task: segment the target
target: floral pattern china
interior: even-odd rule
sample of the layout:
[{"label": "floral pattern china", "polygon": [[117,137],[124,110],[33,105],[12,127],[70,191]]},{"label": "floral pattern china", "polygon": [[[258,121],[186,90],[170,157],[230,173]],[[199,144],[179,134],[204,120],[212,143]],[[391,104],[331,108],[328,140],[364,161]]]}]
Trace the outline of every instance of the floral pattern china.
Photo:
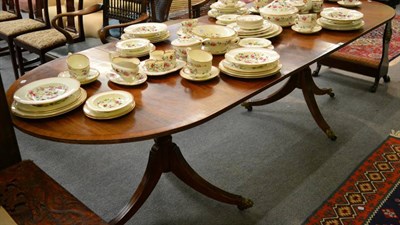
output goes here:
[{"label": "floral pattern china", "polygon": [[323,17],[327,19],[339,21],[348,21],[359,20],[363,18],[363,13],[360,12],[356,10],[347,9],[339,7],[331,7],[329,8],[324,8],[323,11],[319,14]]},{"label": "floral pattern china", "polygon": [[35,81],[24,86],[17,90],[14,94],[14,100],[21,103],[26,104],[36,105],[43,104],[47,104],[58,101],[64,99],[68,97],[77,91],[80,87],[80,82],[73,78],[64,78],[55,77],[51,78],[48,78]]},{"label": "floral pattern china", "polygon": [[106,91],[108,92],[104,92],[94,95],[88,99],[86,103],[91,110],[98,112],[110,112],[121,109],[130,104],[133,102],[133,96],[129,92],[123,91]]},{"label": "floral pattern china", "polygon": [[262,48],[238,48],[232,50],[225,54],[225,58],[229,61],[236,64],[240,65],[251,66],[264,65],[275,62],[280,58],[279,54],[276,51],[268,49]]}]

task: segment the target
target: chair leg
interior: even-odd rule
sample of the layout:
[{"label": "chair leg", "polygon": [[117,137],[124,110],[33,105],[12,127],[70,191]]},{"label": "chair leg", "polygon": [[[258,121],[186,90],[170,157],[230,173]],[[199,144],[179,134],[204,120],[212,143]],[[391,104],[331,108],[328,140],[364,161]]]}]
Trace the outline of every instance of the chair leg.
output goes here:
[{"label": "chair leg", "polygon": [[317,62],[317,66],[315,70],[312,72],[312,76],[314,77],[318,77],[319,75],[320,70],[322,66],[319,62]]},{"label": "chair leg", "polygon": [[8,43],[10,55],[11,60],[14,73],[15,79],[17,79],[19,78],[18,67],[16,58],[16,54],[14,44],[13,39],[9,39],[11,40],[8,40]]},{"label": "chair leg", "polygon": [[20,75],[22,76],[25,72],[23,59],[22,54],[22,50],[17,44],[15,47],[16,52],[16,56]]}]

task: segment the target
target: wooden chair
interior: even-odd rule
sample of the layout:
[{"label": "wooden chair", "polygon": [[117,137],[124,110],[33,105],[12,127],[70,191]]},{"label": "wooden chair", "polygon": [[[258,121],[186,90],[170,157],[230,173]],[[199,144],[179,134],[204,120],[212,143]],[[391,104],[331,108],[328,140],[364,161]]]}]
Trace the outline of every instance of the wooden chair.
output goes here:
[{"label": "wooden chair", "polygon": [[189,1],[189,18],[197,18],[201,16],[201,11],[202,7],[204,7],[210,2],[215,2],[215,0],[203,0],[196,3],[192,5],[191,2],[191,0],[187,0]]},{"label": "wooden chair", "polygon": [[[109,42],[110,32],[111,29],[121,29],[129,25],[146,21],[148,17],[145,10],[146,5],[144,1],[133,0],[129,1],[109,0],[104,0],[104,4],[96,4],[83,9],[83,0],[79,0],[78,11],[74,11],[74,0],[66,0],[67,12],[56,15],[51,21],[53,28],[29,33],[16,37],[15,42],[19,68],[21,75],[24,74],[25,70],[21,51],[25,49],[40,56],[40,62],[43,63],[51,59],[65,56],[70,52],[75,52],[80,51],[105,43]],[[85,38],[85,34],[83,22],[85,16],[101,10],[103,10],[103,27],[99,32],[100,40],[93,38]],[[123,23],[112,25],[108,24],[113,19]]]},{"label": "wooden chair", "polygon": [[[382,77],[384,82],[390,82],[390,78],[388,75],[389,62],[388,55],[389,42],[391,38],[392,32],[392,27],[391,20],[385,24],[382,40],[382,54],[380,60],[376,60],[369,58],[364,58],[357,55],[351,55],[347,54],[337,51],[317,62],[317,67],[313,74],[314,77],[317,77],[322,65],[326,66],[356,73],[375,78],[374,83],[369,90],[372,92],[376,92],[380,80]],[[397,3],[392,0],[388,0],[383,2],[395,8]],[[360,37],[361,39],[364,37]],[[351,46],[351,42],[349,45]]]},{"label": "wooden chair", "polygon": [[13,2],[15,1],[3,0],[2,0],[1,4],[2,6],[2,11],[0,11],[0,22],[2,22],[17,19],[21,19],[22,17],[19,6],[19,1]]},{"label": "wooden chair", "polygon": [[[30,53],[33,53],[38,55],[41,64],[46,62],[46,53],[51,50],[61,46],[64,46],[67,42],[67,39],[64,34],[53,28],[46,29],[32,32],[17,36],[14,40],[19,71],[19,74],[22,75],[25,73],[25,66],[30,65],[38,60],[25,61],[22,54],[22,50],[26,50]],[[85,41],[84,32],[80,32],[76,27],[74,17],[64,19],[60,18],[57,21],[58,24],[70,34],[71,38],[68,42],[73,43],[83,41]],[[67,12],[74,12],[75,10],[74,0],[66,0],[64,5],[61,0],[56,0],[56,13],[60,15],[63,11],[64,6],[66,11]],[[43,10],[47,18],[49,14],[49,7],[48,0],[36,0],[37,2],[41,1],[44,6]],[[83,0],[79,0],[78,9],[82,9]],[[81,21],[82,19],[78,20]]]},{"label": "wooden chair", "polygon": [[[29,6],[29,10],[28,14],[29,18],[25,18],[6,21],[0,23],[0,40],[4,40],[7,44],[10,55],[11,60],[14,73],[16,80],[19,76],[18,73],[18,69],[15,50],[14,43],[14,38],[22,34],[34,31],[39,30],[45,29],[50,27],[50,21],[45,18],[49,16],[42,12],[43,6],[41,3],[35,4],[35,8],[33,9],[32,0],[28,0]],[[17,5],[15,0],[7,0],[11,6],[13,4]]]},{"label": "wooden chair", "polygon": [[149,2],[150,20],[153,22],[164,22],[168,20],[169,12],[171,7],[172,1],[173,0],[150,0]]},{"label": "wooden chair", "polygon": [[36,224],[45,225],[55,224],[70,225],[80,224],[91,225],[106,225],[107,223],[103,220],[41,169],[32,160],[21,160],[20,152],[12,123],[8,105],[7,102],[2,81],[0,78],[0,122],[2,129],[0,133],[0,204],[17,224],[32,225]]}]

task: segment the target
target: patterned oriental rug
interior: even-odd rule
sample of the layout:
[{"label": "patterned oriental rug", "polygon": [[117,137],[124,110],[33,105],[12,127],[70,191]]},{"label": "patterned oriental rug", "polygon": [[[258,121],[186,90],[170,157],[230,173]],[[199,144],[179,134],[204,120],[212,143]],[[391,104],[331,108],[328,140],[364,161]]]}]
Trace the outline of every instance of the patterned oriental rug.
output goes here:
[{"label": "patterned oriental rug", "polygon": [[393,133],[373,152],[361,164],[335,192],[308,219],[302,225],[359,225],[363,224],[378,225],[393,225],[400,224],[400,132]]},{"label": "patterned oriental rug", "polygon": [[[381,57],[382,51],[382,40],[384,29],[384,25],[383,25],[359,38],[348,45],[339,50],[338,53],[344,55],[355,56],[368,59],[373,60],[379,61]],[[389,61],[393,60],[400,55],[400,15],[396,15],[392,21],[392,35],[389,46],[389,51],[388,55]]]}]

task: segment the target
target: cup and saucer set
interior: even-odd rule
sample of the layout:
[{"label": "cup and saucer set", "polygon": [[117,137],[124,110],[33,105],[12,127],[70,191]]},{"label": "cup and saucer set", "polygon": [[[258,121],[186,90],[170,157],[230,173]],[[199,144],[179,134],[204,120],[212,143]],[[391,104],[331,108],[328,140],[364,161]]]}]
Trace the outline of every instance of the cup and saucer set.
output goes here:
[{"label": "cup and saucer set", "polygon": [[132,86],[139,85],[147,81],[147,75],[143,71],[139,69],[140,60],[138,58],[126,57],[121,56],[120,52],[109,52],[111,69],[106,73],[106,77],[112,82],[121,85],[128,86]]},{"label": "cup and saucer set", "polygon": [[102,92],[94,95],[87,99],[83,107],[84,114],[88,117],[92,119],[103,120],[113,119],[127,114],[132,111],[135,107],[135,102],[133,97],[131,93],[125,91],[117,90],[111,90],[113,91]]},{"label": "cup and saucer set", "polygon": [[322,28],[323,27],[318,24],[317,23],[317,14],[315,13],[311,13],[307,14],[298,14],[294,24],[291,28],[295,31],[299,33],[306,34],[312,34],[320,31]]},{"label": "cup and saucer set", "polygon": [[150,22],[148,23],[143,23],[131,25],[125,28],[124,29],[124,34],[120,35],[122,40],[126,40],[134,38],[143,38],[148,39],[151,43],[155,43],[163,41],[169,38],[170,34],[167,25],[163,23]]},{"label": "cup and saucer set", "polygon": [[214,78],[219,75],[220,71],[217,67],[213,66],[212,67],[212,63],[213,55],[206,51],[199,49],[192,49],[188,48],[186,52],[187,52],[187,64],[180,71],[180,76],[185,79],[192,81],[206,81]]},{"label": "cup and saucer set", "polygon": [[174,49],[170,49],[166,50],[157,50],[150,52],[150,56],[149,59],[142,61],[139,66],[140,70],[144,72],[146,75],[151,76],[159,76],[166,75],[173,72],[180,70],[184,65],[185,67],[186,62],[182,60],[176,58],[176,54]]},{"label": "cup and saucer set", "polygon": [[87,84],[96,81],[100,74],[100,73],[97,69],[90,67],[90,62],[89,58],[85,55],[78,53],[74,53],[76,54],[69,54],[66,60],[68,69],[67,71],[64,71],[58,74],[58,77],[69,78],[73,78],[79,81],[81,85]]}]

